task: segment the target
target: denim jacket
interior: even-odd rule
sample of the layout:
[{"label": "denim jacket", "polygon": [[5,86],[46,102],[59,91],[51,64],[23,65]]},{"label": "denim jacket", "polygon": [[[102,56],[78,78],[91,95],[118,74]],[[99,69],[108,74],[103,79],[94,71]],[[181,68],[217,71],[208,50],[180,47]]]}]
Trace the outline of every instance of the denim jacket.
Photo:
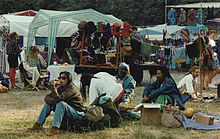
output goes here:
[{"label": "denim jacket", "polygon": [[[127,74],[124,79],[122,85],[124,89],[125,93],[131,94],[129,93],[134,93],[135,87],[135,81],[131,75]],[[115,77],[118,79],[118,76]]]}]

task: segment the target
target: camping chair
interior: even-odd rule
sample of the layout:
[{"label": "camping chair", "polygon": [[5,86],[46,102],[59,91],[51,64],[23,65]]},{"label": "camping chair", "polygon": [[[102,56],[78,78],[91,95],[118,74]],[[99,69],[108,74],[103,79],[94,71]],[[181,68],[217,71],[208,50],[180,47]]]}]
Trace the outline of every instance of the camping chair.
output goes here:
[{"label": "camping chair", "polygon": [[36,84],[36,85],[39,89],[40,87],[46,90],[47,90],[49,89],[45,86],[44,82],[45,84],[46,78],[48,78],[49,77],[46,69],[40,69],[39,73],[40,71],[40,76]]},{"label": "camping chair", "polygon": [[20,74],[21,78],[24,83],[24,89],[22,90],[26,90],[28,88],[33,88],[37,90],[38,92],[39,90],[39,89],[36,85],[31,82],[33,81],[29,81],[33,78],[31,77],[29,77],[27,72],[25,68],[24,67],[23,62],[21,62],[19,66]]}]

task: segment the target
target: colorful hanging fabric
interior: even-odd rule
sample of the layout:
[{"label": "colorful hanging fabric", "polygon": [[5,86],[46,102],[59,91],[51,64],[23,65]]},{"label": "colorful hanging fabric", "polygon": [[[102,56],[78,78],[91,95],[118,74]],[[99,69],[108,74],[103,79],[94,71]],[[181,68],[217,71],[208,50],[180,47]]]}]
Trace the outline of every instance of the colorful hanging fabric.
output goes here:
[{"label": "colorful hanging fabric", "polygon": [[177,13],[175,9],[171,8],[168,12],[168,25],[176,25],[177,23],[177,18],[176,20],[177,16]]},{"label": "colorful hanging fabric", "polygon": [[207,26],[203,25],[200,27],[199,26],[199,30],[198,34],[201,36],[206,36],[207,35],[209,30],[208,30]]},{"label": "colorful hanging fabric", "polygon": [[197,11],[192,9],[190,10],[188,10],[187,19],[187,25],[190,26],[196,26],[197,24],[197,20],[196,15]]},{"label": "colorful hanging fabric", "polygon": [[104,30],[105,23],[103,22],[97,22],[97,28],[96,32],[103,32]]},{"label": "colorful hanging fabric", "polygon": [[178,25],[183,26],[187,25],[186,24],[186,11],[185,10],[181,8],[179,12],[178,23]]},{"label": "colorful hanging fabric", "polygon": [[199,9],[197,12],[197,23],[200,24],[204,24],[205,18],[205,14],[203,10]]},{"label": "colorful hanging fabric", "polygon": [[190,34],[188,29],[183,29],[180,31],[180,35],[184,41],[184,42],[188,43],[190,38]]}]

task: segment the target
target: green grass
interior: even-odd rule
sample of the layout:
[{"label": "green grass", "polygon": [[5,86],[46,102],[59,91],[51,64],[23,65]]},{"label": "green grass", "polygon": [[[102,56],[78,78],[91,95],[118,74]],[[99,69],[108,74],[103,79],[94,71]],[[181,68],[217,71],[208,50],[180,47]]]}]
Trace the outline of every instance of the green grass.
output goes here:
[{"label": "green grass", "polygon": [[[194,130],[186,129],[182,127],[178,128],[168,128],[164,126],[160,125],[144,125],[139,122],[141,121],[123,121],[119,128],[107,128],[103,130],[81,133],[75,133],[71,132],[61,131],[61,134],[50,137],[45,136],[45,135],[51,127],[53,117],[53,113],[49,116],[44,125],[44,130],[40,131],[31,132],[26,130],[27,128],[32,126],[35,122],[43,106],[44,102],[43,98],[48,92],[44,91],[39,92],[35,91],[28,91],[24,92],[20,91],[18,92],[10,92],[6,94],[0,94],[1,101],[0,102],[0,139],[37,139],[51,138],[56,139],[67,139],[71,138],[88,139],[124,139],[122,138],[131,139],[170,139],[183,138],[189,139],[193,138],[197,139],[204,138],[220,138],[220,134],[219,130],[208,131],[200,130]],[[209,102],[211,103],[193,102],[186,102],[186,107],[192,107],[194,110],[202,112],[207,112],[215,114],[220,114],[220,102]],[[134,103],[139,103],[143,89],[143,87],[138,87],[136,90],[136,95]],[[216,92],[210,92],[214,94]]]}]

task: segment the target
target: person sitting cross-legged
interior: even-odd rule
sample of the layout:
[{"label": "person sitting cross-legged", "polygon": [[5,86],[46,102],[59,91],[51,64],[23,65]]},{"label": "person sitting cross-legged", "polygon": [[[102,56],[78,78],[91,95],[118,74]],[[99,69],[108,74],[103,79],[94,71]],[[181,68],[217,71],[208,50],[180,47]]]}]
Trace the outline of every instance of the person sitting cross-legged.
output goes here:
[{"label": "person sitting cross-legged", "polygon": [[[179,105],[181,110],[185,110],[184,103],[187,99],[180,94],[174,81],[171,76],[169,72],[165,67],[161,67],[161,68],[157,70],[156,74],[157,80],[154,82],[150,84],[146,85],[146,86],[143,93],[143,98],[142,102],[146,103],[153,102],[159,104],[165,105],[170,104],[174,105],[174,101],[176,101],[178,105]],[[161,109],[162,111],[163,107],[161,107]]]},{"label": "person sitting cross-legged", "polygon": [[65,71],[60,73],[59,82],[60,80],[60,87],[59,85],[57,89],[55,86],[56,82],[54,78],[51,81],[51,93],[46,96],[44,100],[46,102],[35,124],[30,128],[27,129],[30,130],[41,130],[44,123],[47,117],[50,115],[51,111],[54,111],[54,116],[53,120],[52,127],[48,133],[45,135],[50,136],[57,134],[59,134],[59,129],[60,127],[65,113],[67,114],[68,118],[72,119],[72,121],[80,120],[83,119],[84,110],[83,101],[81,94],[77,88],[72,83],[72,77],[70,73]]}]

